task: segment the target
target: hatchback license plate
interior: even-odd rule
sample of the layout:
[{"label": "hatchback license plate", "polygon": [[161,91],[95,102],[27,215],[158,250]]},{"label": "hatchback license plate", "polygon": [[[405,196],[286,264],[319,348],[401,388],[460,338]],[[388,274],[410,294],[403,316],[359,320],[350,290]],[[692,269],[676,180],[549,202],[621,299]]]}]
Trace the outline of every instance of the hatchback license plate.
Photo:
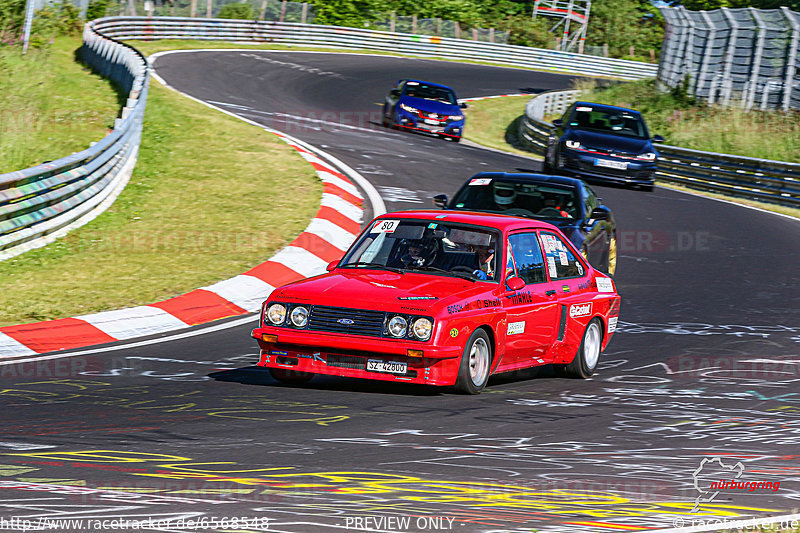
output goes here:
[{"label": "hatchback license plate", "polygon": [[431,119],[424,119],[424,123],[426,124],[433,125],[438,125],[439,123],[439,121]]},{"label": "hatchback license plate", "polygon": [[368,360],[367,365],[367,371],[398,374],[405,374],[407,371],[407,363],[391,361],[373,360]]},{"label": "hatchback license plate", "polygon": [[610,160],[604,159],[595,159],[595,165],[598,166],[610,168],[623,170],[627,169],[628,163],[623,161]]}]

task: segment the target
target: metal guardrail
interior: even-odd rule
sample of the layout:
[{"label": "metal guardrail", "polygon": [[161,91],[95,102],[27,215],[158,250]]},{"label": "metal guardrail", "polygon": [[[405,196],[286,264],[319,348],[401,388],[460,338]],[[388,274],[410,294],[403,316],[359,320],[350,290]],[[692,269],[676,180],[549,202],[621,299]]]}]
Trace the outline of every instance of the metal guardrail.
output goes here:
[{"label": "metal guardrail", "polygon": [[497,63],[533,69],[596,76],[606,76],[626,80],[653,78],[657,72],[657,65],[646,63],[495,43],[454,39],[435,36],[394,33],[366,29],[267,21],[248,21],[221,19],[121,17],[109,17],[95,21],[95,27],[106,36],[122,40],[190,39],[254,43],[266,43],[380,51],[404,55]]},{"label": "metal guardrail", "polygon": [[[674,146],[659,144],[657,148],[660,154],[656,175],[658,180],[678,183],[696,188],[718,192],[739,197],[753,198],[779,204],[800,207],[800,164],[694,150]],[[580,91],[551,91],[535,96],[526,106],[525,117],[520,123],[518,134],[520,142],[525,149],[543,156],[545,152],[552,125],[544,120],[544,115],[564,112],[568,105],[579,98]]]},{"label": "metal guardrail", "polygon": [[149,79],[146,62],[143,56],[133,49],[97,34],[90,23],[85,26],[84,42],[81,53],[83,60],[102,75],[116,83],[129,97],[111,133],[88,149],[60,159],[20,171],[0,174],[0,261],[49,243],[74,228],[87,223],[108,208],[127,183],[136,160],[142,129]]},{"label": "metal guardrail", "polygon": [[723,8],[707,11],[691,11],[679,6],[661,8],[666,24],[658,76],[660,82],[669,87],[679,87],[689,75],[688,91],[698,98],[727,106],[736,104],[747,110],[755,109],[800,109],[800,56],[797,51],[800,40],[800,13],[783,6],[779,9]]}]

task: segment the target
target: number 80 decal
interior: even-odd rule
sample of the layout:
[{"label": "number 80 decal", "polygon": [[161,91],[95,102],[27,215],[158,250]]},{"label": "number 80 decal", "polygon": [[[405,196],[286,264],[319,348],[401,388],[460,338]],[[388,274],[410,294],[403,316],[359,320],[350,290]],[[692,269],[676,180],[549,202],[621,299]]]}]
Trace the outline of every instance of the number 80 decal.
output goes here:
[{"label": "number 80 decal", "polygon": [[399,224],[400,220],[378,220],[369,233],[393,233]]}]

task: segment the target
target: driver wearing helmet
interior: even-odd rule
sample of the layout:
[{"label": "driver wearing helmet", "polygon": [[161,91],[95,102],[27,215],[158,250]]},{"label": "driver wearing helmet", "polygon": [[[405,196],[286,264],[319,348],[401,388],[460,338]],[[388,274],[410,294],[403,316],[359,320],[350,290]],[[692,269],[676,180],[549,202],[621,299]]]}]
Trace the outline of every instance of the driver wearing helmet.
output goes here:
[{"label": "driver wearing helmet", "polygon": [[513,186],[509,187],[495,185],[494,190],[494,199],[497,206],[502,210],[508,209],[514,204],[516,197],[516,192]]},{"label": "driver wearing helmet", "polygon": [[425,266],[430,266],[435,258],[437,249],[437,241],[432,237],[427,237],[421,240],[410,240],[407,244],[407,252],[399,259],[405,268],[417,268]]},{"label": "driver wearing helmet", "polygon": [[478,264],[479,268],[474,270],[472,274],[479,279],[484,280],[493,279],[495,271],[494,263],[495,261],[495,250],[489,246],[473,246],[478,259]]}]

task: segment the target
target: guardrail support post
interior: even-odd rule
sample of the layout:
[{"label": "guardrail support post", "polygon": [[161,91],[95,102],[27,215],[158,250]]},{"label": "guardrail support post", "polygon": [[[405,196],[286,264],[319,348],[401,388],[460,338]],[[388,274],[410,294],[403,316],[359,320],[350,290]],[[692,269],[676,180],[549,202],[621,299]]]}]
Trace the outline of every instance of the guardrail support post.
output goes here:
[{"label": "guardrail support post", "polygon": [[784,91],[782,105],[783,111],[788,111],[790,107],[793,88],[794,77],[796,69],[798,47],[800,44],[800,23],[794,13],[791,12],[786,6],[780,8],[792,27],[792,33],[791,42],[789,46],[789,54],[785,68]]},{"label": "guardrail support post", "polygon": [[758,33],[749,84],[749,93],[747,96],[745,104],[745,110],[750,111],[754,103],[758,85],[758,80],[760,72],[760,67],[762,59],[766,34],[766,28],[760,15],[756,9],[749,7],[748,11],[756,22],[758,28],[757,33]]},{"label": "guardrail support post", "polygon": [[[700,12],[708,29],[709,33],[706,39],[706,45],[704,49],[704,55],[697,81],[697,85],[695,89],[695,93],[698,97],[704,87],[707,80],[708,72],[708,67],[711,60],[711,53],[716,35],[716,28],[706,10]],[[713,102],[713,88],[710,84],[708,97],[709,103]]]},{"label": "guardrail support post", "polygon": [[729,28],[728,45],[726,51],[722,84],[723,90],[722,101],[725,106],[729,105],[731,96],[732,84],[731,73],[736,51],[736,45],[738,37],[738,31],[739,27],[737,22],[730,12],[728,8],[722,7],[721,9],[729,24]]}]

